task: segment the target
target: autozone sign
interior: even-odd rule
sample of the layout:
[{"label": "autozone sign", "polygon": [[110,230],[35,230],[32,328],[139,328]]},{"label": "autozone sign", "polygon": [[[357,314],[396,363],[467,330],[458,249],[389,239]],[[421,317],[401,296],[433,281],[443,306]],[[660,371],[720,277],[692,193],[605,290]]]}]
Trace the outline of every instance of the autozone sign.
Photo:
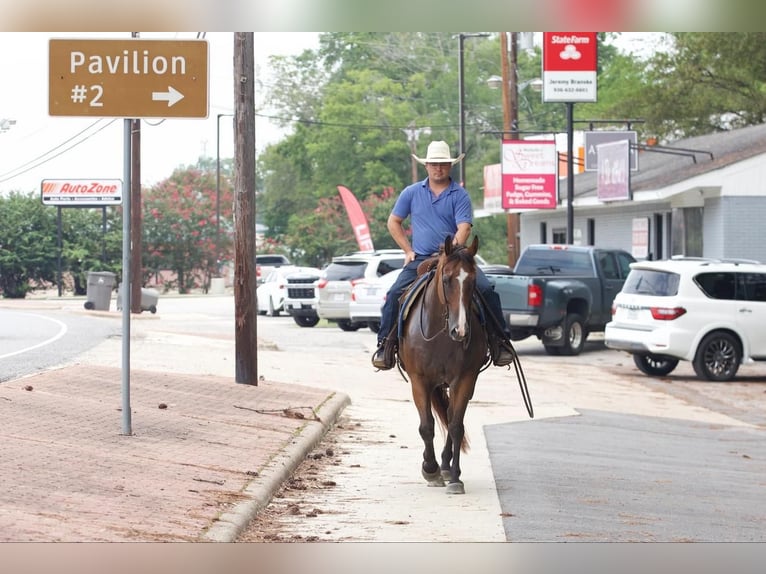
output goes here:
[{"label": "autozone sign", "polygon": [[122,201],[122,181],[118,179],[97,180],[91,179],[48,179],[41,182],[41,197],[43,205],[55,205],[73,207],[120,205]]},{"label": "autozone sign", "polygon": [[597,102],[597,36],[595,32],[543,32],[543,102]]}]

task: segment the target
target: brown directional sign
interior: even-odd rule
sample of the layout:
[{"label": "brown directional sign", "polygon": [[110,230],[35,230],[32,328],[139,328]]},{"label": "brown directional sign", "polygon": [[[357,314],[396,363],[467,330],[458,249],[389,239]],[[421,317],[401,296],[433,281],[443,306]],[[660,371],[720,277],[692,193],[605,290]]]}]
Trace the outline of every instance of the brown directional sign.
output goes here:
[{"label": "brown directional sign", "polygon": [[51,39],[49,46],[49,115],[54,116],[77,116],[143,118],[204,118],[208,116],[208,44],[206,40],[149,40],[137,38],[133,39]]}]

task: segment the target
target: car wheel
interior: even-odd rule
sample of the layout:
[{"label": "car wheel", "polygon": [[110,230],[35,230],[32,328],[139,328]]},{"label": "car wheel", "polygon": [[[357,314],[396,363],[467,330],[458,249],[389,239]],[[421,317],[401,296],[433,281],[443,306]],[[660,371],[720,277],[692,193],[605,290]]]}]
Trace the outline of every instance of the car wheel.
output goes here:
[{"label": "car wheel", "polygon": [[358,323],[354,323],[349,320],[338,320],[337,323],[340,328],[344,331],[348,331],[350,332],[357,331],[363,324]]},{"label": "car wheel", "polygon": [[313,327],[319,322],[319,318],[315,316],[293,316],[294,322],[301,327]]},{"label": "car wheel", "polygon": [[561,354],[561,347],[548,345],[544,347],[547,354],[553,356],[557,356]]},{"label": "car wheel", "polygon": [[380,328],[380,322],[376,321],[371,321],[373,322],[368,322],[367,324],[369,328],[372,332],[377,334],[379,332]]},{"label": "car wheel", "polygon": [[560,355],[567,355],[571,356],[580,354],[584,346],[586,335],[586,331],[583,324],[584,322],[581,316],[573,313],[566,316],[564,332],[564,344],[560,350]]},{"label": "car wheel", "polygon": [[666,356],[649,354],[633,354],[633,359],[636,366],[643,373],[650,376],[664,376],[669,374],[675,369],[679,362],[677,359],[671,358]]},{"label": "car wheel", "polygon": [[714,381],[730,381],[735,377],[742,359],[742,353],[739,340],[728,332],[713,332],[704,337],[698,348],[692,364],[695,372],[699,378]]}]

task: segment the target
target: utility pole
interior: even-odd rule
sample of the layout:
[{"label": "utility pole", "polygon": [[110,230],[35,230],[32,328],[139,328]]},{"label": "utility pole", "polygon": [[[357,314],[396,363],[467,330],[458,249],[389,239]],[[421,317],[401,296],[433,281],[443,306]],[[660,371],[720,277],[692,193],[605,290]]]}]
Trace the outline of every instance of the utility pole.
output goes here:
[{"label": "utility pole", "polygon": [[254,34],[250,32],[234,32],[234,102],[235,172],[234,183],[235,205],[235,272],[234,285],[235,307],[235,373],[236,383],[258,385],[257,364],[257,321],[255,261],[255,142],[254,53]]},{"label": "utility pole", "polygon": [[[501,46],[501,58],[504,122],[504,131],[503,138],[508,137],[514,141],[519,138],[518,122],[518,100],[517,53],[518,41],[517,32],[504,32],[500,34]],[[507,235],[508,265],[513,268],[519,256],[520,246],[519,236],[520,230],[520,215],[516,213],[507,213]]]}]

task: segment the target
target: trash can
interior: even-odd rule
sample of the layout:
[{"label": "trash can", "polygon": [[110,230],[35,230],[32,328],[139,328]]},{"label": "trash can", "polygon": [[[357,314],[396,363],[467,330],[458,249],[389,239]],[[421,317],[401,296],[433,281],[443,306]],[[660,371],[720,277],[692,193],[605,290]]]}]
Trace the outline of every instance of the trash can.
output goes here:
[{"label": "trash can", "polygon": [[85,309],[92,310],[109,310],[111,299],[111,294],[114,287],[116,274],[109,272],[89,272],[87,279],[86,301],[84,305]]},{"label": "trash can", "polygon": [[[141,288],[141,311],[150,311],[153,315],[157,310],[157,304],[159,296],[159,292],[157,290],[148,288]],[[117,310],[122,310],[122,282],[118,286],[117,300],[116,302]]]}]

